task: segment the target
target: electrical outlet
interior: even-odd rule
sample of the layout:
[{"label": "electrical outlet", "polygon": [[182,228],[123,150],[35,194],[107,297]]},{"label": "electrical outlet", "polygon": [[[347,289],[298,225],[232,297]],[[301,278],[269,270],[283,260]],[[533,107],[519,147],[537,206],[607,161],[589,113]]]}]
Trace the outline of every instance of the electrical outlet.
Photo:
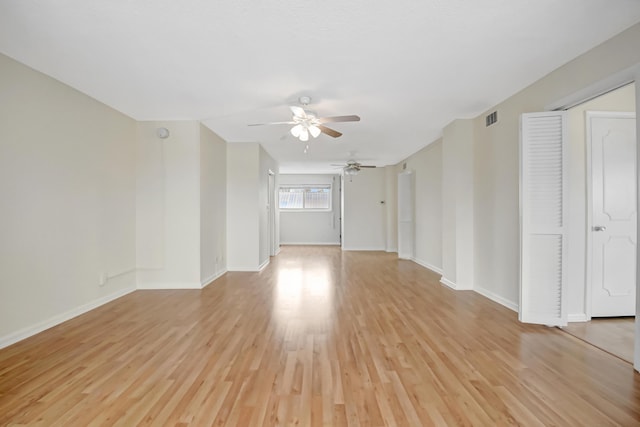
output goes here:
[{"label": "electrical outlet", "polygon": [[103,286],[105,285],[107,280],[107,276],[106,273],[101,272],[100,274],[99,272],[99,286]]}]

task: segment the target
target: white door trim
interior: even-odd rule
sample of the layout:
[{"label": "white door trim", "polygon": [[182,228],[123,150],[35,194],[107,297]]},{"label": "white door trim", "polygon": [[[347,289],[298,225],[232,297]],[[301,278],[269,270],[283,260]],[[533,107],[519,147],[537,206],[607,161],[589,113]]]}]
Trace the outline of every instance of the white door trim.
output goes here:
[{"label": "white door trim", "polygon": [[269,168],[268,175],[268,210],[269,244],[269,256],[273,256],[277,255],[276,238],[276,217],[275,213],[276,207],[276,193],[277,189],[275,183],[275,173]]},{"label": "white door trim", "polygon": [[[397,220],[398,234],[398,258],[412,260],[415,256],[415,191],[413,179],[413,170],[404,170],[398,174],[397,202],[398,216]],[[401,187],[405,182],[402,177],[408,177],[409,192],[408,199],[404,200],[402,194]],[[403,236],[405,230],[409,232],[411,237],[408,242],[403,242]],[[401,207],[402,203],[408,203],[408,210]]]},{"label": "white door trim", "polygon": [[624,86],[640,80],[638,78],[640,75],[640,63],[639,63],[608,76],[584,88],[552,102],[546,105],[544,109],[547,111],[566,110]]}]

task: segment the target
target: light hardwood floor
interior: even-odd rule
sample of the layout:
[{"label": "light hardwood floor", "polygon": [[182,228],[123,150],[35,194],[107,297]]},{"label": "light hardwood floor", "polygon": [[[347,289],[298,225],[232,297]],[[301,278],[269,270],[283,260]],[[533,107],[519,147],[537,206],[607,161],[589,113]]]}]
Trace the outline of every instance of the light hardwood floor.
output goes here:
[{"label": "light hardwood floor", "polygon": [[568,333],[612,354],[630,363],[633,363],[635,332],[635,319],[632,317],[623,317],[621,318],[594,318],[588,322],[582,322],[570,323],[562,329]]},{"label": "light hardwood floor", "polygon": [[379,252],[341,252],[337,247],[285,247],[261,273],[229,273],[201,291],[138,291],[0,352],[0,425],[84,426],[89,425],[185,425],[248,426],[277,425],[318,426],[322,425],[379,426],[466,425],[585,426],[640,425],[640,382],[631,365],[554,328],[519,324],[515,313],[471,291],[453,291],[439,284],[439,276],[411,262],[398,260],[395,255]]}]

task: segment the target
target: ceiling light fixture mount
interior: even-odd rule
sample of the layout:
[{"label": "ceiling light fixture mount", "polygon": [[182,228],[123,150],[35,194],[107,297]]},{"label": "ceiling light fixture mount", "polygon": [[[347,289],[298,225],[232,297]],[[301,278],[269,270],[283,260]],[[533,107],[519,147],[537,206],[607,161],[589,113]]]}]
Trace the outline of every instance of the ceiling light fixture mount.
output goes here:
[{"label": "ceiling light fixture mount", "polygon": [[307,96],[300,96],[298,99],[299,103],[305,107],[310,104],[311,100],[311,97]]}]

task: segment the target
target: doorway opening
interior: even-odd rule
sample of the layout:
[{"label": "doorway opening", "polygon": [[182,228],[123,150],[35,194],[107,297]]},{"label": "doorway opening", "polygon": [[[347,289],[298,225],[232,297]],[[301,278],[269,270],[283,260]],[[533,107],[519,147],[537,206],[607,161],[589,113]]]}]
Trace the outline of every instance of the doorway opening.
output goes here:
[{"label": "doorway opening", "polygon": [[633,364],[636,299],[636,226],[637,222],[636,181],[636,156],[637,146],[635,117],[636,113],[635,85],[632,83],[577,105],[569,109],[570,176],[569,203],[571,223],[569,227],[568,317],[569,323],[565,331]]},{"label": "doorway opening", "polygon": [[276,237],[277,228],[276,225],[276,209],[275,204],[276,196],[275,173],[269,169],[268,174],[268,203],[267,207],[268,211],[269,244],[269,256],[277,256],[278,245]]},{"label": "doorway opening", "polygon": [[398,257],[402,259],[413,259],[415,250],[414,233],[414,180],[412,171],[404,171],[398,175],[398,190],[397,194],[398,202]]}]

